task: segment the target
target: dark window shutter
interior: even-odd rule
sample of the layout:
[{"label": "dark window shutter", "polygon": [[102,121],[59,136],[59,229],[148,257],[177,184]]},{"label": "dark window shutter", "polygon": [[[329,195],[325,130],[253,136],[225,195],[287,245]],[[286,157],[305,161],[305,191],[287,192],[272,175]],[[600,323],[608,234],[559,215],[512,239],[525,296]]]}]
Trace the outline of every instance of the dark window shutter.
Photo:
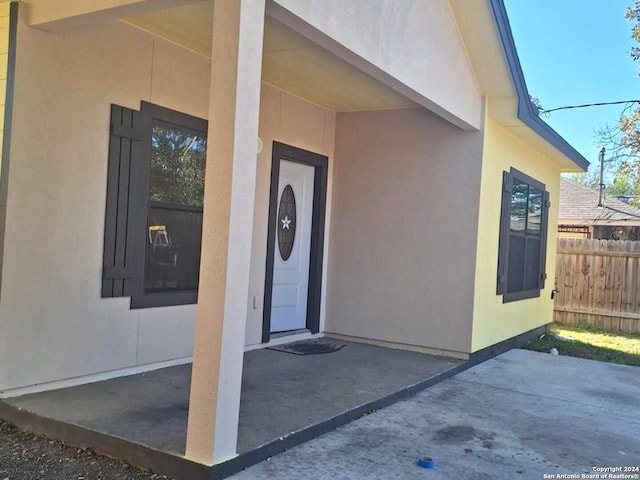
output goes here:
[{"label": "dark window shutter", "polygon": [[134,269],[134,258],[133,251],[135,244],[132,237],[136,226],[133,203],[134,199],[131,186],[134,182],[134,160],[139,153],[142,136],[140,112],[112,104],[111,111],[111,126],[108,161],[107,190],[103,266],[102,297],[115,297],[130,296]]},{"label": "dark window shutter", "polygon": [[512,186],[512,180],[509,172],[503,171],[502,196],[501,212],[500,221],[500,230],[498,255],[497,289],[496,294],[500,295],[505,292],[507,272],[508,262],[508,257],[507,259],[510,225],[510,217]]},{"label": "dark window shutter", "polygon": [[550,206],[549,192],[545,191],[544,190],[543,205],[541,227],[541,238],[540,261],[540,290],[545,289],[545,281],[547,276],[546,271],[546,254],[548,227],[549,210]]}]

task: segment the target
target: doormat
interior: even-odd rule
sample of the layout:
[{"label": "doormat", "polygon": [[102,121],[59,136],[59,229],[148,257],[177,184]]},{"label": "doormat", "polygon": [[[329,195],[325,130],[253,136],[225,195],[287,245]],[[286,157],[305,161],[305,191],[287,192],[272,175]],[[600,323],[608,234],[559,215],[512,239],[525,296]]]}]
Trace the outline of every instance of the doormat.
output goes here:
[{"label": "doormat", "polygon": [[323,343],[311,341],[302,341],[288,344],[267,347],[267,349],[298,355],[305,355],[324,354],[337,352],[346,346],[345,344],[339,345],[331,343]]}]

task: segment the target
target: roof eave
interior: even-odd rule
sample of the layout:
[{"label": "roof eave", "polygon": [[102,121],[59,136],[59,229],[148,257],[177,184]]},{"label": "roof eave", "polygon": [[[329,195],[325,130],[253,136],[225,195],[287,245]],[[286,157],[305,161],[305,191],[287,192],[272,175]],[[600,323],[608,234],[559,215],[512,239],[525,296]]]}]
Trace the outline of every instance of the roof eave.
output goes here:
[{"label": "roof eave", "polygon": [[539,117],[537,108],[532,104],[515,45],[505,6],[503,0],[489,0],[509,69],[518,99],[517,117],[521,121],[585,172],[591,163],[551,127]]}]

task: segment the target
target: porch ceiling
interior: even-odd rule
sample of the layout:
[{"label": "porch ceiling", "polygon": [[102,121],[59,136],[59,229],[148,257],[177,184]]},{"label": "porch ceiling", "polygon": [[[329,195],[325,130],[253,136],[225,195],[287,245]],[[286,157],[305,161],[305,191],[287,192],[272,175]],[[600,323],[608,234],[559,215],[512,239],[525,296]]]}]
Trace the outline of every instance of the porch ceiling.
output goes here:
[{"label": "porch ceiling", "polygon": [[[314,103],[338,112],[418,107],[415,103],[381,83],[270,17],[266,17],[263,52],[262,80]],[[210,0],[189,5],[151,12],[121,19],[122,21],[208,57],[211,57],[212,17],[212,3]]]}]

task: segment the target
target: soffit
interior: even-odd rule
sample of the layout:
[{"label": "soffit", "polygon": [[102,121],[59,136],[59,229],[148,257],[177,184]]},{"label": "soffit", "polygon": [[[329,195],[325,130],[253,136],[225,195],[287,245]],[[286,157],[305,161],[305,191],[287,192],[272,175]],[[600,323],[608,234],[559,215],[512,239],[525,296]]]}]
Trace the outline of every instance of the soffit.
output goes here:
[{"label": "soffit", "polygon": [[155,11],[121,19],[125,22],[208,57],[211,57],[212,17],[212,2],[207,1],[188,5]]},{"label": "soffit", "polygon": [[[415,103],[396,91],[384,85],[271,17],[266,17],[263,51],[262,80],[314,103],[338,112],[418,107]],[[210,58],[211,52],[212,22],[213,9],[210,0],[199,3],[152,12],[122,19],[122,21]]]},{"label": "soffit", "polygon": [[494,18],[488,1],[450,0],[450,5],[455,17],[458,28],[483,94],[492,97],[511,97],[516,98],[516,93],[500,39],[496,29]]},{"label": "soffit", "polygon": [[[475,71],[482,94],[487,97],[487,115],[516,135],[548,156],[558,163],[563,171],[579,171],[583,168],[559,147],[559,143],[567,143],[553,132],[561,141],[538,134],[531,124],[525,123],[519,114],[519,97],[512,73],[495,16],[491,6],[492,0],[475,1],[461,0],[448,0],[453,12],[470,61]],[[518,87],[525,92],[519,93],[528,96],[524,83]]]}]

